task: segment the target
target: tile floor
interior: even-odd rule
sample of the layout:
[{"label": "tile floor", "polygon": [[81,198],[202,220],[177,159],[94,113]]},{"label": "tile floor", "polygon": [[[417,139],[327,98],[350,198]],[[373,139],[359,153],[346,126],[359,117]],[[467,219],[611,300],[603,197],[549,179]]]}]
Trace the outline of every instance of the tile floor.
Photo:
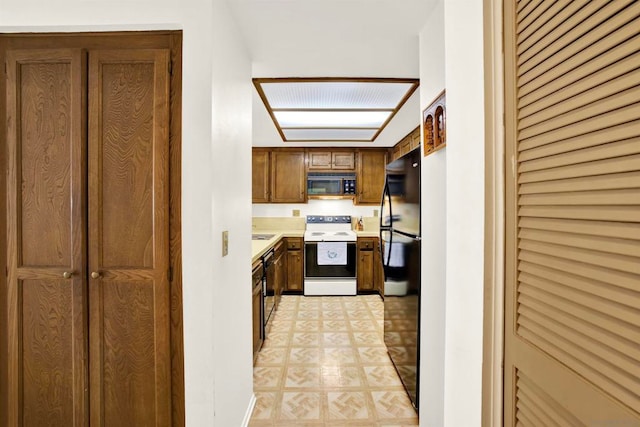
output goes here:
[{"label": "tile floor", "polygon": [[371,295],[344,297],[309,297],[283,296],[254,369],[254,389],[257,400],[249,426],[418,426],[418,418],[387,354],[383,339],[383,304],[379,296]]}]

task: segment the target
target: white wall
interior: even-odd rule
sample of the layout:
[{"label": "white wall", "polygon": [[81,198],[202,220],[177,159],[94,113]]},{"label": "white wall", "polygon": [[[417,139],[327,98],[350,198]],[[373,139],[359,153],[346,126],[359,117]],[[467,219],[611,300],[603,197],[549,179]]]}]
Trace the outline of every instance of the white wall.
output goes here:
[{"label": "white wall", "polygon": [[313,215],[344,215],[372,217],[375,209],[379,211],[379,206],[355,206],[351,200],[309,200],[307,204],[252,204],[253,217],[287,217],[292,216],[292,210],[296,209],[300,210],[300,216]]},{"label": "white wall", "polygon": [[[438,427],[444,425],[445,363],[445,333],[447,217],[446,201],[447,181],[447,147],[423,158],[421,166],[422,218],[422,284],[421,307],[420,410],[420,425]],[[445,87],[444,0],[437,0],[420,34],[420,113],[429,105]]]},{"label": "white wall", "polygon": [[445,384],[444,426],[481,426],[482,356],[483,321],[484,207],[484,104],[483,51],[483,0],[446,0],[444,9],[445,47],[445,75],[447,95],[446,212],[447,217],[446,272]]},{"label": "white wall", "polygon": [[[212,213],[214,251],[209,260],[214,266],[213,297],[213,335],[206,340],[213,340],[214,356],[210,363],[214,363],[215,397],[215,426],[241,426],[253,390],[252,329],[252,297],[250,261],[251,257],[251,209],[251,135],[252,131],[251,100],[251,64],[225,0],[213,0],[213,53],[213,132],[212,159],[213,164]],[[221,257],[221,237],[224,230],[229,230],[229,256]]]},{"label": "white wall", "polygon": [[[250,197],[251,131],[250,64],[239,42],[223,0],[121,0],[116,3],[108,0],[0,0],[0,32],[53,31],[97,31],[139,29],[183,29],[183,171],[182,213],[183,217],[183,271],[186,419],[188,426],[223,426],[240,425],[252,397],[250,330],[251,307],[250,286],[250,236],[251,224]],[[230,230],[230,252],[228,257],[221,258],[221,234],[222,229]],[[239,177],[230,185],[228,176]]]}]

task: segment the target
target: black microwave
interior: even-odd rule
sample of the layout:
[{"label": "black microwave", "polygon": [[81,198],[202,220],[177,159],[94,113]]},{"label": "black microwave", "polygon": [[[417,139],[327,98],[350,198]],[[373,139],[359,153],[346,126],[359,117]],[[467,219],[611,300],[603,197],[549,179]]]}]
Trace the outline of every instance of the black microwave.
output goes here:
[{"label": "black microwave", "polygon": [[356,194],[356,181],[355,174],[334,173],[308,173],[307,178],[307,194],[310,196],[347,196]]}]

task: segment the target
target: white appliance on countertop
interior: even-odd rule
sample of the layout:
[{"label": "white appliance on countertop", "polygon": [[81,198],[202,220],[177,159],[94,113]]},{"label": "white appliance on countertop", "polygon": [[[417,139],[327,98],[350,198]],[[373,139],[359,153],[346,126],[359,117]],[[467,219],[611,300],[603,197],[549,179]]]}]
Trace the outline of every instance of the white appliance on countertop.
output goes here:
[{"label": "white appliance on countertop", "polygon": [[356,276],[356,246],[357,234],[352,230],[351,221],[351,216],[346,215],[334,216],[321,216],[311,215],[306,217],[306,231],[304,235],[305,245],[305,268],[304,295],[356,295],[357,291]]}]

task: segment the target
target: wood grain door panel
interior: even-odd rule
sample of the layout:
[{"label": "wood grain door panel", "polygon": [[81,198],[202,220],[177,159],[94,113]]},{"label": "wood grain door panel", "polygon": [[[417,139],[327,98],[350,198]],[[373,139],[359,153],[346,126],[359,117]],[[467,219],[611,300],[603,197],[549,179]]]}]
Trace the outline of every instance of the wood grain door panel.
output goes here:
[{"label": "wood grain door panel", "polygon": [[359,159],[357,171],[357,180],[358,192],[356,200],[358,204],[379,204],[381,200],[385,177],[386,157],[386,151],[381,151],[373,150],[371,151],[361,151],[359,154]]},{"label": "wood grain door panel", "polygon": [[269,181],[270,171],[270,154],[268,150],[259,150],[253,149],[252,154],[252,203],[268,203],[270,198],[269,190],[270,191]]},{"label": "wood grain door panel", "polygon": [[271,184],[272,188],[271,193],[271,202],[278,203],[306,203],[306,183],[305,160],[305,151],[274,151],[271,155]]},{"label": "wood grain door panel", "polygon": [[8,397],[8,424],[28,426],[86,425],[87,412],[86,343],[86,268],[84,156],[85,152],[85,58],[81,50],[52,49],[48,50],[11,50],[7,52],[7,119],[8,177],[7,223],[8,237]]},{"label": "wood grain door panel", "polygon": [[90,281],[90,344],[91,424],[96,426],[145,425],[165,426],[171,423],[169,308],[169,177],[168,173],[169,149],[169,100],[168,49],[150,49],[146,50],[92,51],[89,60],[89,269],[92,274]]}]

